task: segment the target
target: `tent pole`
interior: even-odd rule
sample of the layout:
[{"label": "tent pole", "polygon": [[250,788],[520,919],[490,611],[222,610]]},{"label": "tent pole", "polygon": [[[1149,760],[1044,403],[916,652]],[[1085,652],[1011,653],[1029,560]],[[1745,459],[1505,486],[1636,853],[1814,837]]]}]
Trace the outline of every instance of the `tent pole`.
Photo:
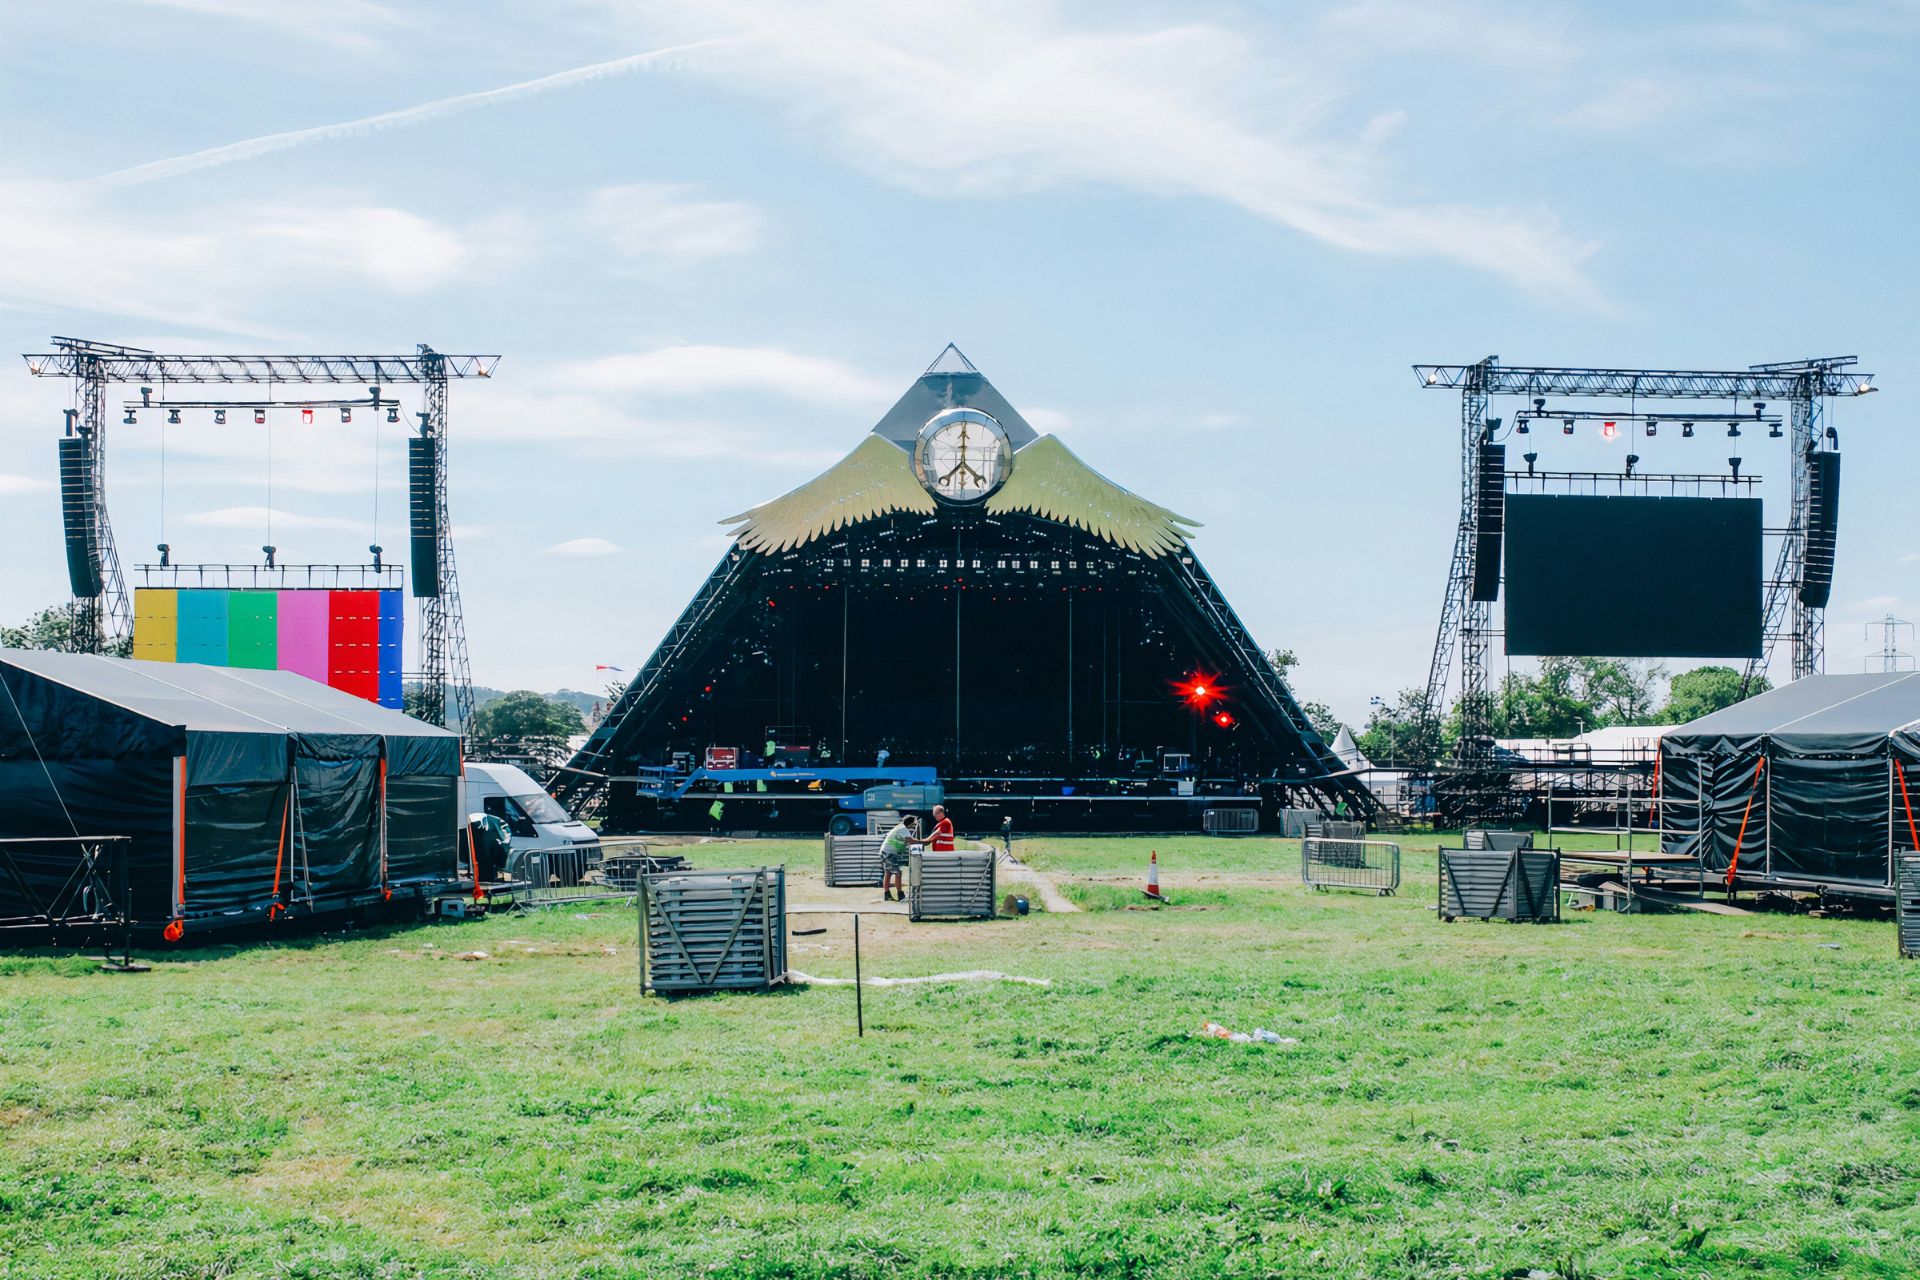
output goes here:
[{"label": "tent pole", "polygon": [[187,760],[184,755],[174,758],[173,868],[174,872],[173,919],[184,918],[185,872],[185,811]]}]

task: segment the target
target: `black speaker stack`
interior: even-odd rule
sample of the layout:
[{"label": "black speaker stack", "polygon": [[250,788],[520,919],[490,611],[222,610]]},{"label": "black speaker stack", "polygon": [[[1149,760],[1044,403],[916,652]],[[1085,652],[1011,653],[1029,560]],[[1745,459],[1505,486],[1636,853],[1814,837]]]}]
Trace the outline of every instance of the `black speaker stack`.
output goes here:
[{"label": "black speaker stack", "polygon": [[103,576],[100,549],[96,534],[95,460],[90,441],[86,436],[72,436],[59,439],[59,465],[65,546],[71,591],[76,598],[97,598],[103,593]]},{"label": "black speaker stack", "polygon": [[433,437],[412,437],[408,443],[411,594],[417,598],[438,597],[440,575],[438,506],[439,470],[443,460],[438,439]]},{"label": "black speaker stack", "polygon": [[1803,570],[1798,595],[1802,605],[1812,608],[1825,608],[1830,598],[1837,537],[1840,454],[1836,452],[1816,452],[1809,455],[1809,507]]},{"label": "black speaker stack", "polygon": [[1498,598],[1501,573],[1501,560],[1504,519],[1505,464],[1506,448],[1504,444],[1483,442],[1478,446],[1476,504],[1476,537],[1471,599],[1476,602],[1492,602]]}]

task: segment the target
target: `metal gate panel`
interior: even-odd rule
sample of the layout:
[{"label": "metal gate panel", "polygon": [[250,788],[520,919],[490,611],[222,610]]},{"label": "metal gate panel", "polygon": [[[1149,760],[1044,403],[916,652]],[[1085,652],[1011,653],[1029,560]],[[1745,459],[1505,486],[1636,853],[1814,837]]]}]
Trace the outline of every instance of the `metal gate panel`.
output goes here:
[{"label": "metal gate panel", "polygon": [[824,878],[828,887],[879,886],[883,880],[884,869],[880,852],[884,837],[880,835],[838,835],[829,832],[825,837]]},{"label": "metal gate panel", "polygon": [[989,850],[947,852],[915,852],[910,854],[908,872],[909,916],[914,920],[936,917],[965,918],[991,918],[995,913],[996,855]]},{"label": "metal gate panel", "polygon": [[1302,881],[1316,890],[1332,888],[1367,889],[1385,897],[1396,891],[1400,882],[1401,851],[1398,843],[1352,839],[1330,839],[1310,837],[1302,841]]},{"label": "metal gate panel", "polygon": [[1488,850],[1506,852],[1533,848],[1533,832],[1486,829],[1470,829],[1463,832],[1463,846],[1470,851]]},{"label": "metal gate panel", "polygon": [[1254,833],[1258,831],[1260,813],[1258,809],[1246,807],[1225,807],[1204,809],[1202,816],[1204,833],[1215,836]]},{"label": "metal gate panel", "polygon": [[783,980],[786,970],[786,905],[783,867],[764,867],[750,870],[668,872],[643,877],[644,986],[654,992],[675,994],[707,991],[763,989]]}]

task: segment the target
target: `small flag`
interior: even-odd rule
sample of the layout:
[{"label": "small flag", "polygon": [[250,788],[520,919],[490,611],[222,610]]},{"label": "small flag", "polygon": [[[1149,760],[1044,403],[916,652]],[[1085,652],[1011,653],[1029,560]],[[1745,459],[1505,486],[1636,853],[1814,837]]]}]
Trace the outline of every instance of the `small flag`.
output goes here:
[{"label": "small flag", "polygon": [[625,674],[625,669],[619,666],[606,664],[595,664],[595,671],[608,671]]}]

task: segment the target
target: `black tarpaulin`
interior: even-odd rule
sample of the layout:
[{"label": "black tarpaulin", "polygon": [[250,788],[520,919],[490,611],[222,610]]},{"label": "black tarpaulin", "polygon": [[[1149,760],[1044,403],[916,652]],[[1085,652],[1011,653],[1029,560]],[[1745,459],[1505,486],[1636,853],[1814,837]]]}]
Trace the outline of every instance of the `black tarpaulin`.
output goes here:
[{"label": "black tarpaulin", "polygon": [[[1665,849],[1699,853],[1708,869],[1727,872],[1737,845],[1740,877],[1879,888],[1891,884],[1892,858],[1915,844],[1907,812],[1920,745],[1920,672],[1809,676],[1667,732],[1661,742],[1661,807]],[[1903,766],[1908,791],[1901,791]]]},{"label": "black tarpaulin", "polygon": [[[271,905],[325,909],[376,895],[383,886],[383,833],[389,878],[395,848],[411,882],[456,876],[459,823],[454,808],[460,760],[456,735],[290,673],[123,660],[96,656],[0,650],[0,795],[0,836],[129,835],[135,916],[148,924],[171,919],[184,884],[184,916],[191,920],[264,914]],[[177,807],[175,761],[185,759],[184,814]],[[184,869],[175,865],[176,819],[184,816]],[[389,799],[383,809],[382,767]]]}]

